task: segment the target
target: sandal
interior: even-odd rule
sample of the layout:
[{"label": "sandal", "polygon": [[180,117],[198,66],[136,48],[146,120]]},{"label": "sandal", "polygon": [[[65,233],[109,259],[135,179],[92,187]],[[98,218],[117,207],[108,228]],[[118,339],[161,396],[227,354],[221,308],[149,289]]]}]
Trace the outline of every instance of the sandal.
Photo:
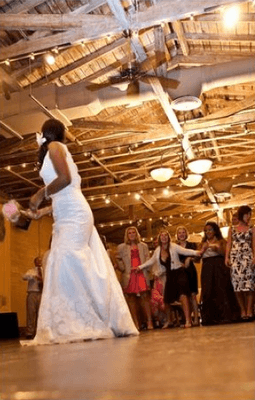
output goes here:
[{"label": "sandal", "polygon": [[162,327],[161,329],[166,329],[175,327],[173,326],[175,325],[171,322],[166,322]]}]

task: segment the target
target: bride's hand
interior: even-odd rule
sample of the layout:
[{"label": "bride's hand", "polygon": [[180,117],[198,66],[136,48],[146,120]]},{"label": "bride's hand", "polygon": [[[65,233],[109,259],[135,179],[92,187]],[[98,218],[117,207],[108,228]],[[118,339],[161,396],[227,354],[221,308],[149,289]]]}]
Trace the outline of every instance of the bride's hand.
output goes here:
[{"label": "bride's hand", "polygon": [[31,211],[36,211],[44,199],[45,195],[45,188],[40,188],[30,199],[29,206]]},{"label": "bride's hand", "polygon": [[32,219],[36,220],[40,218],[41,216],[40,210],[33,211],[29,209],[25,210],[21,210],[20,212],[22,212],[20,213],[27,217],[31,219]]}]

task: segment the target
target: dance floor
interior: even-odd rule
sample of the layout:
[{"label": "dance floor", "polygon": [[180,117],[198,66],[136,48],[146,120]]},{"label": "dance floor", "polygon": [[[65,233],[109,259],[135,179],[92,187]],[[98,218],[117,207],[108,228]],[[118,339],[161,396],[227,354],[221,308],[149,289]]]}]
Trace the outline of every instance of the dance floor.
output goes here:
[{"label": "dance floor", "polygon": [[187,329],[179,328],[165,330],[143,331],[139,337],[122,338],[93,341],[63,345],[56,345],[32,347],[21,347],[18,340],[0,340],[1,352],[0,381],[0,400],[58,399],[69,400],[216,400],[255,400],[255,322]]}]

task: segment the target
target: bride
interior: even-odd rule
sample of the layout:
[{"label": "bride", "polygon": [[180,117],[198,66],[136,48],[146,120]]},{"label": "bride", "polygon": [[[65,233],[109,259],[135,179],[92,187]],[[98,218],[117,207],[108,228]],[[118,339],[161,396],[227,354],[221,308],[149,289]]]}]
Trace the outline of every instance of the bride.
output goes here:
[{"label": "bride", "polygon": [[[40,147],[39,154],[40,174],[46,185],[31,197],[28,214],[32,218],[37,219],[52,212],[54,220],[51,249],[47,261],[44,277],[44,285],[38,320],[36,336],[32,341],[21,343],[31,345],[57,343],[65,343],[90,339],[108,338],[116,336],[135,335],[139,334],[132,319],[114,270],[109,258],[93,223],[93,216],[89,205],[83,195],[80,188],[81,179],[76,166],[64,142],[65,136],[65,126],[58,120],[51,119],[46,121],[42,127],[42,134],[37,136],[37,141]],[[38,209],[43,200],[52,198],[52,206]]]}]

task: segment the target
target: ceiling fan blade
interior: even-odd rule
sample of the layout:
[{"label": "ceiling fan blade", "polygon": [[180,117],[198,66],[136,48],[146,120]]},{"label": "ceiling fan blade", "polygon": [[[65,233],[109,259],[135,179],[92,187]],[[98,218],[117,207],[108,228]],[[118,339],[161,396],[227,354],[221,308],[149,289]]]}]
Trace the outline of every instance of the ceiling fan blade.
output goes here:
[{"label": "ceiling fan blade", "polygon": [[158,51],[156,51],[154,56],[152,56],[146,59],[139,64],[140,66],[140,70],[143,71],[150,71],[150,70],[158,68],[158,67],[167,62],[166,56],[164,52]]},{"label": "ceiling fan blade", "polygon": [[127,82],[130,80],[126,77],[128,76],[120,75],[115,75],[117,76],[112,76],[108,78],[111,85],[112,84],[116,84],[126,82]]},{"label": "ceiling fan blade", "polygon": [[175,89],[179,86],[180,82],[178,80],[167,78],[160,76],[158,76],[146,74],[147,75],[142,75],[139,79],[144,82],[149,83],[150,83],[149,79],[151,78],[153,79],[157,78],[161,83],[163,87],[169,87],[173,89]]},{"label": "ceiling fan blade", "polygon": [[98,84],[94,84],[92,83],[86,86],[86,90],[87,89],[91,91],[97,91],[106,87],[107,87],[111,86],[111,82],[104,82],[106,83]]},{"label": "ceiling fan blade", "polygon": [[243,189],[247,189],[254,190],[255,188],[255,186],[246,184],[241,184],[233,187],[235,188],[233,189],[240,189],[238,188]]}]

